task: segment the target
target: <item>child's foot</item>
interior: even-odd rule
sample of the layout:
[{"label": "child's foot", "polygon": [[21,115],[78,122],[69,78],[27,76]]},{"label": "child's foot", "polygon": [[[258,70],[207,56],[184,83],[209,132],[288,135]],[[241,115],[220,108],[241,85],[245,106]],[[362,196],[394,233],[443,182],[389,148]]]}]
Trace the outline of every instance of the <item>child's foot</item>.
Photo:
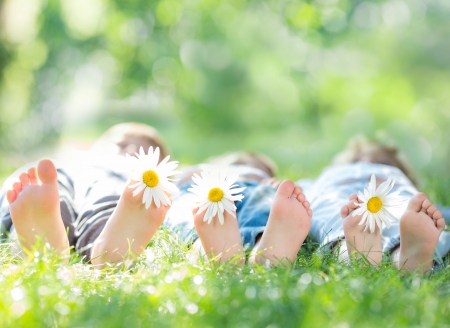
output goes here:
[{"label": "child's foot", "polygon": [[29,169],[27,173],[22,173],[19,178],[20,182],[13,183],[13,189],[6,192],[7,199],[10,204],[10,212],[13,223],[23,249],[31,250],[36,243],[38,238],[42,238],[42,241],[49,244],[58,254],[69,255],[69,245],[68,240],[60,212],[60,201],[57,180],[57,172],[53,163],[49,160],[41,160],[36,168]]},{"label": "child's foot", "polygon": [[302,189],[289,180],[285,180],[279,186],[273,203],[271,209],[267,225],[260,241],[254,248],[249,261],[252,263],[256,262],[261,265],[265,265],[268,261],[273,264],[281,262],[292,263],[295,259],[310,229],[312,213],[309,203],[302,192]]},{"label": "child's foot", "polygon": [[400,221],[400,256],[398,268],[402,270],[418,270],[422,272],[428,271],[432,268],[433,260],[433,256],[439,237],[445,226],[445,221],[440,211],[431,203],[426,194],[422,193],[417,193],[410,201],[407,208]]},{"label": "child's foot", "polygon": [[155,205],[154,200],[147,210],[142,202],[143,191],[137,195],[133,197],[133,189],[127,187],[136,181],[129,181],[123,192],[115,209],[98,238],[95,241],[91,253],[92,263],[101,267],[106,263],[118,263],[128,259],[135,259],[142,253],[162,223],[170,206],[164,206],[161,202],[159,208]]},{"label": "child's foot", "polygon": [[222,263],[230,259],[235,259],[239,265],[243,265],[245,262],[245,255],[243,251],[243,247],[238,225],[237,219],[225,211],[224,214],[224,224],[221,225],[216,215],[209,224],[203,221],[205,212],[196,215],[197,209],[194,209],[194,225],[199,236],[204,251],[208,258]]},{"label": "child's foot", "polygon": [[355,203],[359,202],[358,198],[356,194],[352,194],[349,199],[349,202],[341,208],[341,216],[343,219],[343,225],[348,253],[354,255],[358,258],[363,256],[373,265],[377,265],[381,262],[382,258],[381,232],[377,225],[375,225],[375,231],[372,233],[369,231],[364,232],[364,225],[358,225],[364,215],[352,216],[352,212],[359,207]]}]

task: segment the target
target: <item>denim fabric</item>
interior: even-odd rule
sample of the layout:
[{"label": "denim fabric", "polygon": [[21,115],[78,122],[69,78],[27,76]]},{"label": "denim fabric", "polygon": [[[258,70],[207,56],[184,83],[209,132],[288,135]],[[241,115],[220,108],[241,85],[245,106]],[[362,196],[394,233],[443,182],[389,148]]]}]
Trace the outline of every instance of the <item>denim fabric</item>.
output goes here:
[{"label": "denim fabric", "polygon": [[[351,194],[361,192],[368,186],[371,175],[375,174],[377,178],[387,179],[391,176],[395,181],[395,186],[391,192],[400,191],[400,195],[408,199],[418,192],[408,178],[398,169],[394,167],[385,165],[362,162],[332,166],[324,170],[317,180],[313,182],[309,180],[304,181],[300,180],[298,183],[303,187],[305,195],[310,202],[313,213],[312,223],[310,233],[314,240],[324,247],[333,245],[339,240],[344,238],[344,232],[342,222],[340,215],[340,208],[349,201],[348,199]],[[400,240],[399,221],[393,221],[389,230],[385,227],[382,231],[382,248],[385,253],[391,251],[400,244]],[[440,258],[450,251],[450,234],[447,232],[442,232],[436,251],[436,259]],[[395,210],[394,216],[399,219],[407,206]],[[448,209],[442,207],[441,209],[448,213]]]},{"label": "denim fabric", "polygon": [[[116,157],[100,160],[94,160],[81,160],[77,154],[77,161],[73,161],[72,167],[64,170],[58,170],[58,178],[61,201],[61,210],[64,223],[69,229],[70,244],[80,251],[87,249],[100,232],[116,205],[120,194],[125,185],[128,169],[123,158]],[[399,190],[404,197],[410,198],[418,191],[400,170],[390,166],[366,163],[354,163],[351,164],[331,166],[325,170],[316,181],[308,180],[301,180],[297,183],[302,187],[314,213],[310,233],[313,238],[322,245],[332,244],[344,237],[340,208],[343,204],[347,203],[349,195],[367,188],[372,172],[378,177],[386,179],[390,176],[396,180],[394,190]],[[236,203],[238,224],[244,245],[253,246],[256,237],[264,231],[276,191],[273,187],[253,181],[239,182],[239,187],[245,187],[243,201]],[[192,185],[188,183],[180,188],[180,194],[174,197],[173,204],[167,215],[164,225],[176,232],[185,240],[193,240],[197,238],[193,223],[192,207],[195,196],[186,190]],[[6,181],[0,193],[0,213],[2,233],[11,231],[12,225],[5,193],[18,173],[24,171],[32,165],[21,168]],[[391,229],[383,229],[383,251],[389,251],[399,245],[399,226],[397,221],[392,223]],[[436,252],[438,258],[450,252],[450,232],[444,231],[441,235]],[[450,219],[450,208],[440,207],[448,224]],[[395,215],[400,218],[403,208]]]},{"label": "denim fabric", "polygon": [[[340,213],[340,208],[347,203],[350,195],[362,191],[367,188],[372,174],[379,178],[387,180],[391,176],[395,181],[395,185],[392,191],[400,191],[400,195],[410,199],[417,191],[413,185],[399,169],[391,166],[361,162],[343,165],[335,165],[325,169],[316,181],[310,190],[308,190],[306,195],[310,202],[313,213],[312,223],[310,232],[312,237],[323,246],[326,244],[333,244],[344,237],[344,233]],[[385,228],[382,232],[382,239],[383,251],[390,250],[399,244],[399,221],[394,221],[391,225],[390,229]],[[399,219],[406,207],[398,210],[394,215]]]},{"label": "denim fabric", "polygon": [[[256,237],[264,231],[270,212],[270,208],[276,193],[276,189],[270,186],[253,181],[238,182],[239,187],[247,187],[242,193],[244,196],[242,202],[236,202],[236,215],[243,243],[246,247],[253,247],[255,242]],[[164,225],[179,235],[184,240],[194,241],[198,237],[194,228],[192,212],[195,196],[186,190],[191,187],[191,182],[180,187],[180,193],[174,198],[172,207],[167,214]]]}]

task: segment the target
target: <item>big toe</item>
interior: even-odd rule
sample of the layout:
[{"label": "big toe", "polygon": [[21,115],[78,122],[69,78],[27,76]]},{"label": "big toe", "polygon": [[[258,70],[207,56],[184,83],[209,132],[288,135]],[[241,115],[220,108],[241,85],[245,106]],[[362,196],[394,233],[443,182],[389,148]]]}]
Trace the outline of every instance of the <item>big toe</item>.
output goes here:
[{"label": "big toe", "polygon": [[419,212],[423,209],[422,208],[424,201],[428,199],[428,197],[425,193],[419,192],[421,193],[418,193],[411,198],[408,204],[408,209],[415,212]]},{"label": "big toe", "polygon": [[280,195],[284,197],[290,197],[293,193],[295,187],[294,183],[290,180],[284,180],[280,185],[278,188],[277,193],[277,195]]},{"label": "big toe", "polygon": [[48,160],[41,160],[38,165],[37,170],[38,176],[41,182],[45,184],[56,183],[57,179],[57,171],[55,166],[52,161]]}]

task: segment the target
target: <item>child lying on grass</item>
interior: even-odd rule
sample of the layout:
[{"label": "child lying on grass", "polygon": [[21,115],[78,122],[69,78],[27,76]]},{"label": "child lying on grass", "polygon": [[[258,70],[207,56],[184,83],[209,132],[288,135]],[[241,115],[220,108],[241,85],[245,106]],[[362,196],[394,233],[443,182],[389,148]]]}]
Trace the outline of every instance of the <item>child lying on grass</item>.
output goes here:
[{"label": "child lying on grass", "polygon": [[[237,188],[245,188],[242,192],[244,197],[241,202],[236,202],[236,220],[231,214],[224,212],[224,222],[222,226],[216,216],[210,223],[204,221],[205,212],[197,213],[197,208],[192,212],[191,205],[195,196],[188,191],[192,184],[191,176],[201,172],[201,165],[186,169],[179,182],[180,193],[174,199],[173,205],[167,215],[166,223],[175,231],[179,231],[182,238],[194,237],[194,248],[219,262],[225,261],[231,258],[240,259],[240,263],[244,264],[244,245],[252,249],[249,259],[249,263],[257,263],[261,265],[293,262],[309,231],[312,214],[309,203],[303,193],[301,188],[288,179],[273,186],[275,167],[272,161],[266,157],[259,154],[248,152],[234,152],[212,159],[209,163],[225,167],[239,174]],[[199,239],[195,240],[197,235],[193,235],[194,230],[198,234]]]},{"label": "child lying on grass", "polygon": [[[315,182],[303,180],[297,183],[304,187],[304,191],[289,181],[283,181],[277,190],[266,182],[271,180],[266,176],[247,178],[245,172],[241,172],[241,180],[238,187],[246,187],[243,193],[245,197],[242,203],[237,203],[237,221],[230,218],[226,220],[224,226],[220,226],[217,220],[210,225],[202,221],[203,214],[196,215],[193,221],[203,247],[210,257],[221,254],[220,261],[233,257],[242,252],[241,236],[244,243],[254,248],[248,261],[264,264],[268,261],[275,263],[284,260],[294,261],[311,223],[311,238],[320,244],[322,250],[328,247],[341,250],[341,259],[349,258],[347,250],[358,257],[365,256],[370,263],[375,265],[380,264],[383,252],[392,253],[392,258],[397,269],[427,271],[433,266],[433,254],[437,245],[436,262],[450,252],[450,234],[443,231],[445,224],[442,214],[430,201],[426,195],[418,192],[413,183],[414,179],[406,165],[397,154],[396,149],[371,142],[364,138],[357,138],[350,142],[348,149],[336,157],[335,164],[324,170]],[[355,194],[367,187],[372,174],[377,175],[379,184],[391,177],[396,181],[393,191],[397,191],[410,202],[395,213],[397,219],[381,232],[377,226],[372,234],[364,231],[365,226],[360,224],[363,214],[353,216],[353,212],[358,206],[354,203],[362,203]],[[187,207],[181,204],[190,202],[191,195],[185,190],[190,184],[183,186],[183,182],[188,182],[193,172],[187,172],[180,182],[180,193],[168,215],[168,222],[178,225],[186,233],[193,230]],[[235,162],[224,159],[215,160],[220,164],[238,164],[242,162],[236,154],[231,154],[235,157]],[[309,218],[313,211],[314,215],[310,223]],[[311,203],[305,202],[305,195]]]},{"label": "child lying on grass", "polygon": [[[243,201],[237,204],[237,220],[226,212],[223,227],[215,220],[210,224],[204,223],[202,213],[193,215],[182,211],[189,199],[187,188],[191,186],[190,178],[199,168],[193,168],[180,179],[181,194],[174,199],[173,208],[168,214],[169,206],[156,207],[154,203],[146,210],[139,197],[133,197],[131,188],[126,188],[128,171],[118,157],[107,165],[90,166],[90,173],[83,171],[74,175],[61,169],[57,171],[52,161],[44,160],[19,176],[19,180],[6,193],[7,202],[2,207],[3,224],[8,228],[9,211],[23,248],[30,250],[36,241],[36,236],[40,236],[61,254],[68,254],[70,245],[98,265],[120,262],[129,257],[134,258],[142,252],[167,215],[166,223],[187,235],[195,228],[200,239],[194,244],[210,257],[217,257],[221,262],[233,257],[243,258],[243,243],[254,247],[248,262],[261,264],[294,261],[311,225],[311,236],[322,245],[335,245],[346,238],[351,253],[357,250],[375,264],[381,261],[381,251],[393,250],[400,245],[398,267],[411,270],[419,269],[425,271],[431,267],[435,244],[442,248],[440,255],[448,253],[449,236],[445,233],[438,239],[444,225],[442,216],[423,194],[418,194],[411,181],[398,168],[405,170],[395,156],[387,151],[380,158],[374,151],[348,160],[347,164],[335,165],[325,170],[316,182],[303,190],[290,181],[285,181],[276,189],[267,183],[273,176],[273,170],[265,168],[264,160],[235,157],[232,161],[218,160],[219,164],[236,166],[242,177],[239,185],[246,187]],[[411,199],[410,204],[399,224],[392,224],[391,229],[383,229],[383,239],[380,230],[369,236],[358,223],[361,218],[351,216],[356,198],[352,195],[350,203],[340,210],[344,220],[339,220],[339,209],[350,195],[365,188],[372,173],[384,180],[390,176],[396,179],[396,188],[402,195]],[[156,132],[152,130],[145,146],[158,146],[165,152],[159,138],[154,138]],[[133,148],[132,153],[140,146],[138,142],[122,142],[122,151]],[[139,130],[135,127],[125,130],[132,134]],[[69,228],[69,241],[66,236],[65,227]],[[306,200],[305,193],[311,201],[311,206]],[[117,145],[119,141],[105,141]],[[315,215],[311,222],[312,209]],[[119,132],[122,137],[127,134]]]},{"label": "child lying on grass", "polygon": [[[311,208],[314,212],[310,234],[323,247],[334,247],[341,250],[341,257],[349,256],[347,250],[358,257],[364,255],[373,265],[380,264],[384,252],[392,254],[392,258],[397,268],[407,270],[419,270],[424,272],[430,270],[433,264],[433,254],[437,246],[435,259],[438,261],[450,251],[450,233],[442,232],[446,224],[441,212],[431,202],[425,194],[418,192],[413,183],[414,179],[406,165],[397,154],[397,150],[368,140],[364,138],[356,138],[350,142],[348,148],[336,157],[335,164],[324,170],[315,182],[300,181],[311,204]],[[384,227],[382,231],[376,226],[374,233],[364,232],[365,226],[360,224],[363,214],[353,216],[353,212],[357,209],[356,203],[362,202],[355,194],[367,188],[372,174],[377,176],[377,186],[390,177],[396,181],[392,191],[397,191],[410,202],[407,206],[399,209],[395,215],[399,219],[392,222],[390,228]],[[446,215],[450,212],[446,208]]]},{"label": "child lying on grass", "polygon": [[[41,238],[60,254],[68,256],[70,245],[94,264],[102,265],[107,262],[115,263],[121,261],[125,258],[139,255],[146,246],[163,221],[168,208],[153,206],[148,211],[137,197],[132,197],[132,190],[125,187],[129,173],[125,157],[116,155],[132,154],[140,148],[159,147],[163,156],[168,153],[157,131],[145,124],[125,123],[114,126],[98,139],[93,148],[99,156],[78,158],[74,163],[65,163],[64,168],[57,168],[51,160],[41,160],[36,167],[32,167],[18,176],[18,181],[10,185],[8,179],[4,186],[9,189],[0,194],[2,223],[4,231],[11,231],[12,237],[18,239],[23,249],[30,250],[35,245],[37,237]],[[106,160],[100,160],[102,155]]]},{"label": "child lying on grass", "polygon": [[[100,268],[106,263],[118,263],[127,258],[135,258],[142,252],[164,220],[170,207],[162,205],[157,207],[153,201],[148,210],[142,202],[142,197],[133,197],[133,190],[127,187],[135,183],[127,180],[129,170],[122,156],[110,157],[111,152],[118,154],[133,154],[140,147],[160,147],[163,157],[167,152],[157,132],[148,126],[132,123],[112,127],[93,147],[107,157],[107,161],[96,163],[87,157],[88,164],[79,159],[70,165],[57,169],[53,161],[43,159],[36,166],[22,172],[11,186],[8,179],[0,196],[3,231],[12,231],[11,235],[16,236],[23,250],[31,250],[36,243],[37,238],[41,238],[60,254],[68,255],[71,246]],[[286,258],[293,261],[308,232],[312,213],[302,191],[290,181],[286,181],[277,189],[270,187],[270,197],[263,197],[258,188],[260,177],[270,178],[274,173],[261,156],[247,154],[245,161],[239,165],[240,169],[247,172],[243,177],[247,184],[246,198],[238,210],[239,222],[225,213],[225,225],[217,228],[215,222],[208,226],[199,215],[192,218],[192,212],[185,218],[194,223],[202,243],[197,242],[197,246],[206,248],[208,254],[222,255],[221,261],[242,252],[242,243],[238,225],[246,232],[243,237],[253,235],[259,249],[269,249],[261,255],[253,255],[250,261],[263,262],[268,258],[274,262]],[[229,246],[236,246],[232,251],[226,252]],[[278,245],[274,250],[270,250],[271,245]],[[168,225],[174,225],[169,218]],[[262,233],[267,222],[267,229]]]}]

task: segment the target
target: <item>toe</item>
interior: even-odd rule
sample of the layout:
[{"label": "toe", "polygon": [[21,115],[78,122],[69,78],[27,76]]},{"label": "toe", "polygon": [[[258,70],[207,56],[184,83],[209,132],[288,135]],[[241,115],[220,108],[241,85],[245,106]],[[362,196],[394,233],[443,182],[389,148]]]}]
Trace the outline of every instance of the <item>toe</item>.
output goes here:
[{"label": "toe", "polygon": [[347,205],[343,205],[345,206],[342,206],[340,211],[341,215],[342,218],[346,218],[350,213],[349,207]]},{"label": "toe", "polygon": [[354,193],[350,195],[349,200],[350,201],[354,201],[358,199],[358,196]]},{"label": "toe", "polygon": [[57,181],[57,173],[56,168],[52,161],[48,160],[41,160],[38,165],[37,170],[38,175],[39,179],[42,183],[47,184],[56,183]]},{"label": "toe", "polygon": [[297,200],[302,203],[306,200],[306,198],[304,194],[301,194],[297,196]]},{"label": "toe", "polygon": [[294,190],[293,191],[293,198],[297,198],[297,196],[301,194],[302,190],[299,186],[295,186]]},{"label": "toe", "polygon": [[19,182],[15,182],[12,187],[13,187],[14,190],[17,194],[21,192],[23,188],[22,184]]},{"label": "toe", "polygon": [[28,175],[30,180],[30,184],[35,185],[39,184],[38,183],[38,181],[36,169],[37,168],[33,167],[28,170]]},{"label": "toe", "polygon": [[308,209],[307,212],[309,217],[311,218],[313,215],[313,213],[311,209]]},{"label": "toe", "polygon": [[350,211],[354,211],[355,209],[359,208],[359,207],[356,202],[356,200],[351,200],[353,201],[348,201],[350,202],[346,205],[348,206]]},{"label": "toe", "polygon": [[277,195],[288,198],[293,194],[293,189],[294,191],[295,186],[293,182],[289,180],[284,180],[280,185],[278,188],[277,193]]},{"label": "toe", "polygon": [[442,214],[442,212],[438,210],[437,210],[433,212],[432,216],[433,220],[437,221],[438,220],[443,217]]},{"label": "toe", "polygon": [[427,210],[428,215],[433,218],[434,218],[434,213],[438,211],[436,206],[434,204],[430,206],[429,206]]},{"label": "toe", "polygon": [[428,201],[428,198],[426,194],[424,193],[418,193],[412,197],[408,204],[408,207],[406,207],[410,210],[418,213],[419,212],[422,210],[422,206],[427,199]]},{"label": "toe", "polygon": [[421,211],[425,212],[426,214],[427,212],[427,211],[432,205],[431,201],[429,199],[425,199],[422,205]]},{"label": "toe", "polygon": [[17,192],[16,194],[15,190],[7,190],[6,195],[6,197],[8,201],[10,204],[14,202],[15,201],[17,197]]},{"label": "toe", "polygon": [[302,203],[305,209],[309,209],[310,208],[310,204],[309,201],[305,201]]},{"label": "toe", "polygon": [[19,177],[20,183],[21,181],[22,186],[26,186],[30,184],[30,179],[27,173],[22,173]]},{"label": "toe", "polygon": [[441,217],[440,218],[436,220],[436,228],[440,231],[442,232],[444,229],[446,225],[445,219]]}]

